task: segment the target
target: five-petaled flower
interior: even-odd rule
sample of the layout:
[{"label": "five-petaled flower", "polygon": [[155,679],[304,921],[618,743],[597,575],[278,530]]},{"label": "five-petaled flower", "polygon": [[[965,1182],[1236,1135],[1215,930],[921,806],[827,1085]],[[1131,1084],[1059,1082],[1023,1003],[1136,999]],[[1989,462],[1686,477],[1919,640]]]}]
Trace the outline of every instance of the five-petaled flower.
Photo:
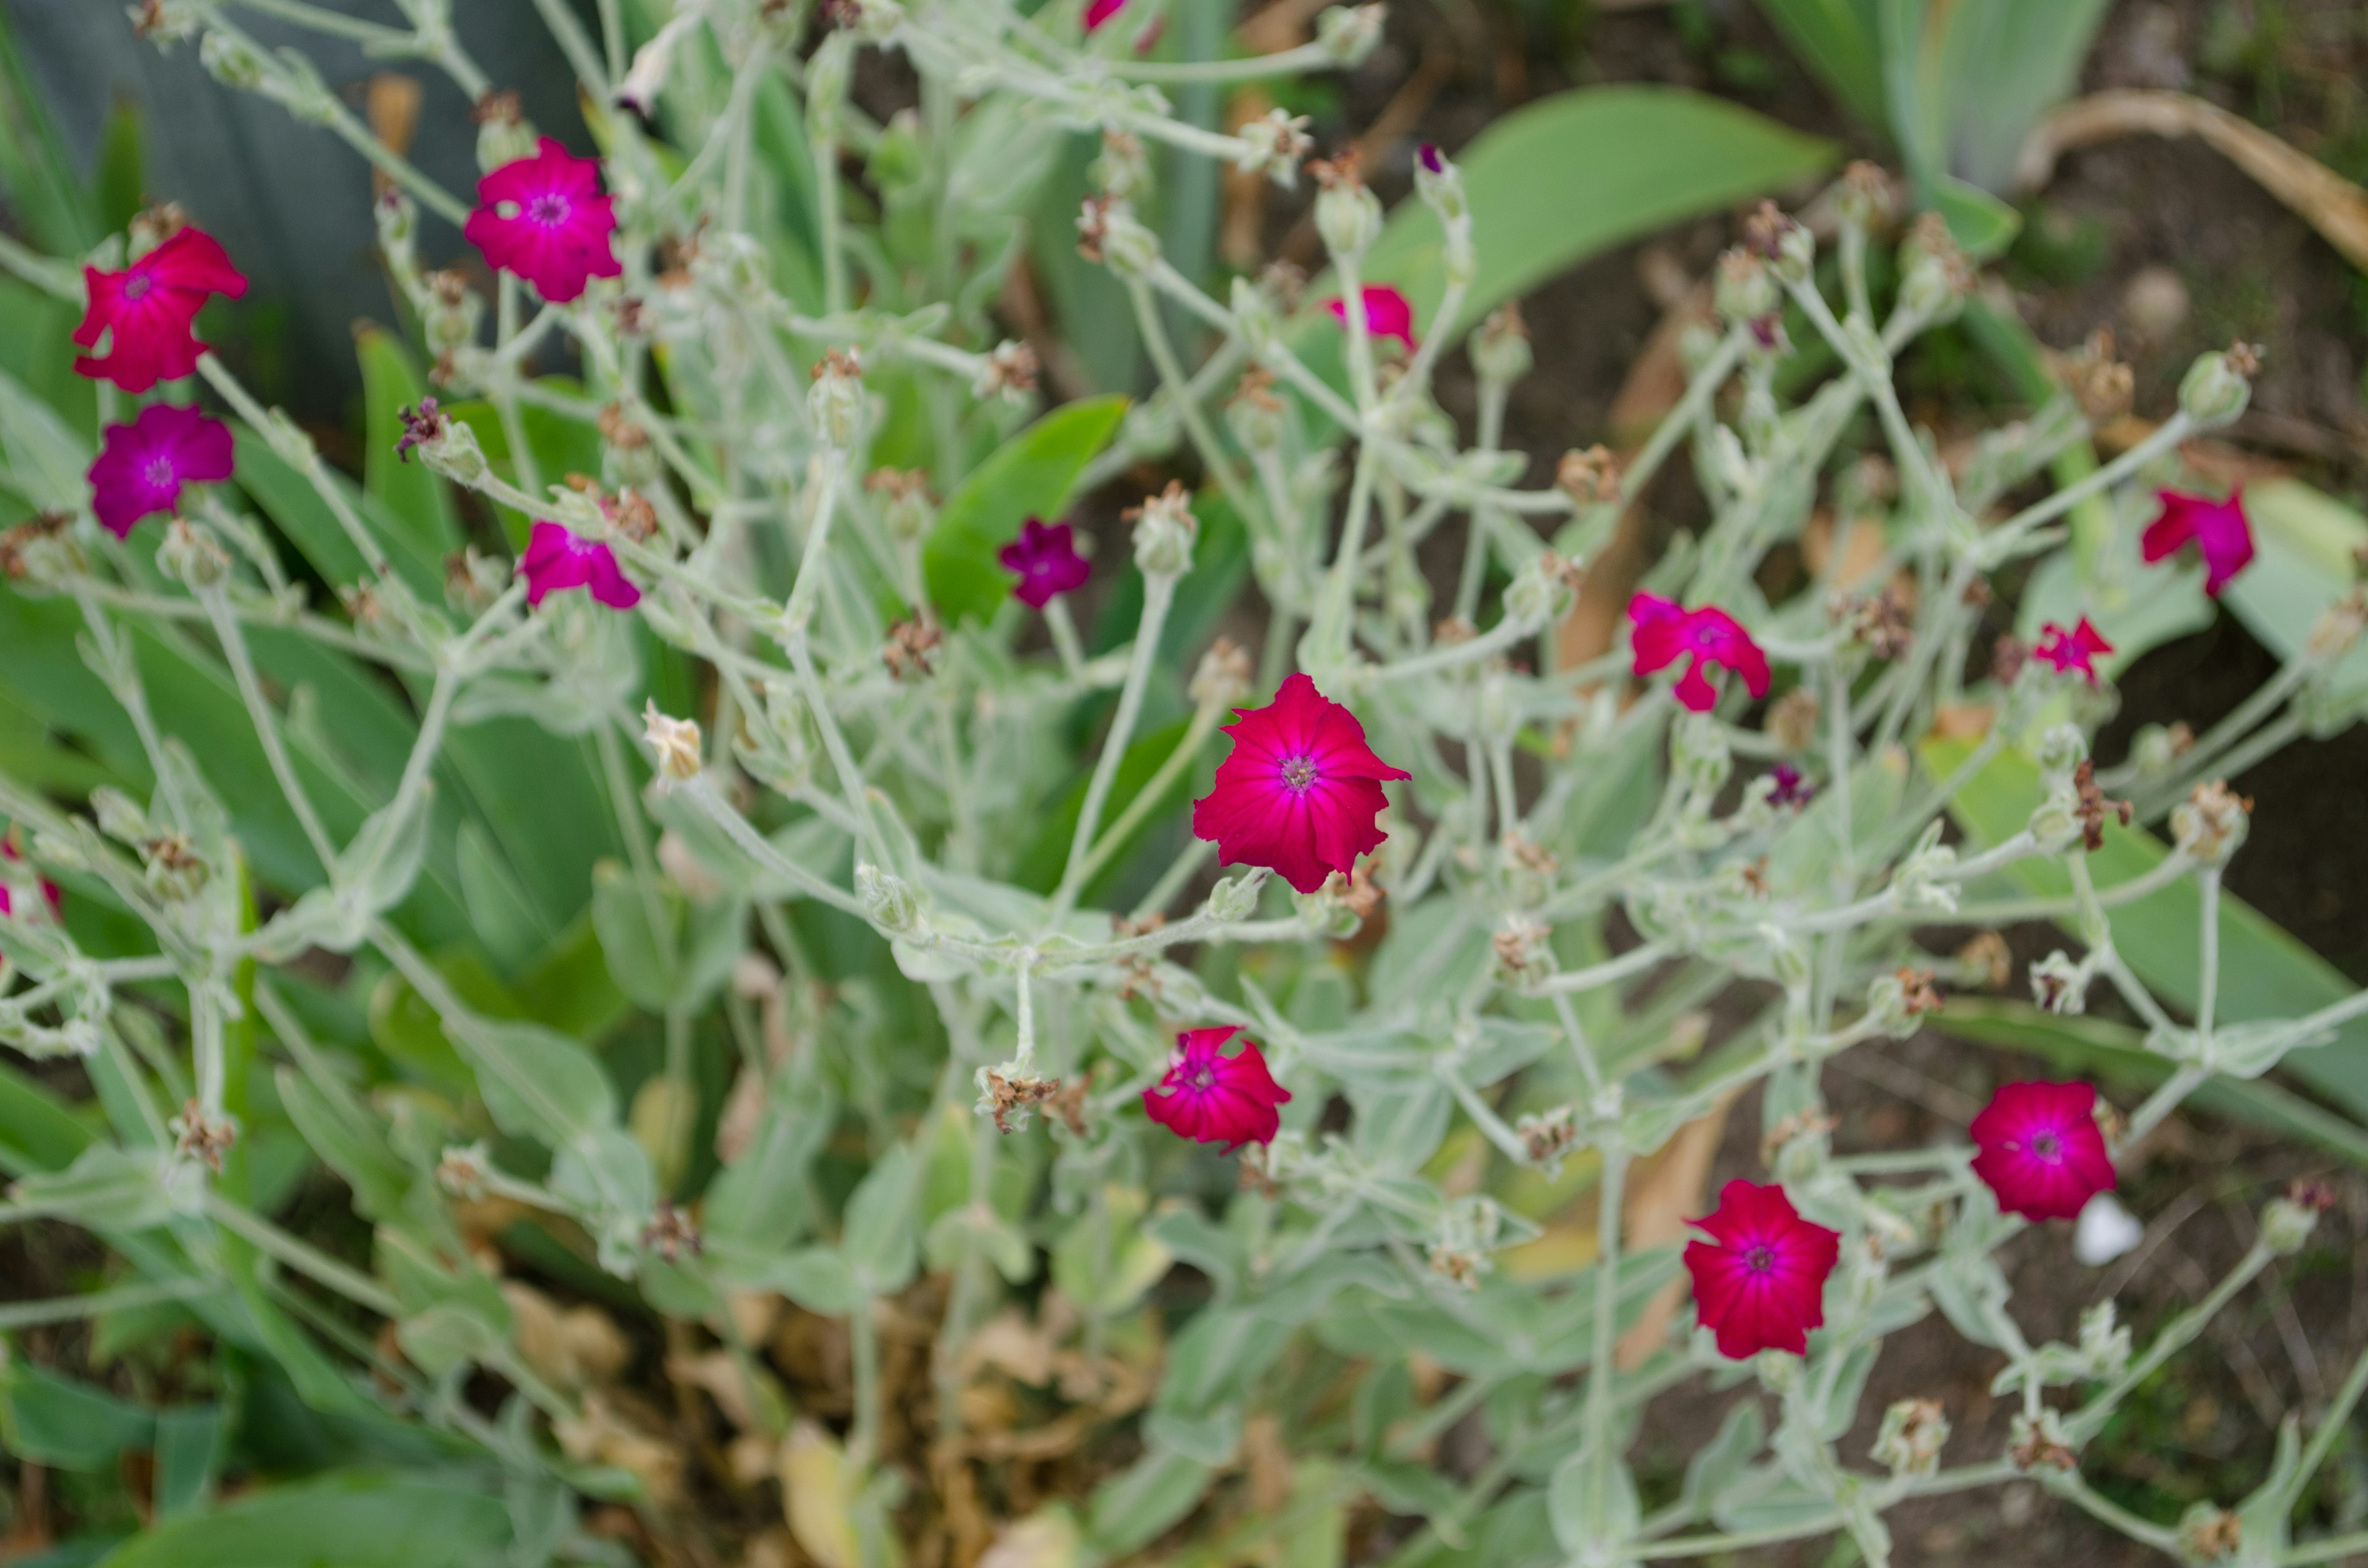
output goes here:
[{"label": "five-petaled flower", "polygon": [[239,299],[248,285],[217,241],[199,228],[182,228],[123,270],[109,272],[85,267],[87,309],[72,339],[80,348],[96,348],[103,333],[112,335],[106,355],[78,357],[74,369],[83,376],[108,381],[129,393],[145,392],[162,381],[178,380],[193,373],[206,347],[194,338],[194,319],[212,293]]},{"label": "five-petaled flower", "polygon": [[2140,539],[2144,561],[2156,563],[2180,551],[2192,541],[2196,545],[2206,568],[2206,595],[2217,597],[2229,581],[2251,563],[2255,551],[2251,528],[2243,506],[2241,490],[2233,492],[2225,502],[2164,489],[2157,494],[2161,510],[2156,521],[2147,527]]},{"label": "five-petaled flower", "polygon": [[1715,1211],[1691,1222],[1713,1239],[1690,1241],[1682,1257],[1691,1279],[1699,1321],[1713,1331],[1720,1354],[1743,1360],[1767,1348],[1805,1354],[1807,1331],[1823,1325],[1822,1291],[1839,1256],[1840,1233],[1801,1218],[1781,1186],[1732,1180],[1724,1187]]},{"label": "five-petaled flower", "polygon": [[613,278],[622,273],[610,242],[617,224],[612,198],[598,191],[598,162],[572,156],[554,138],[543,137],[535,154],[503,165],[478,181],[478,205],[463,224],[464,237],[483,253],[490,265],[526,278],[547,301],[564,304],[582,296],[590,277]]},{"label": "five-petaled flower", "polygon": [[1977,1149],[1971,1169],[1995,1194],[2001,1210],[2032,1221],[2076,1217],[2092,1196],[2116,1187],[2116,1176],[2093,1113],[2098,1096],[2089,1083],[2015,1082],[2002,1085],[1968,1128]]},{"label": "five-petaled flower", "polygon": [[526,577],[529,585],[528,599],[530,607],[539,606],[547,594],[584,586],[598,602],[619,609],[631,608],[639,602],[640,591],[621,572],[608,543],[585,540],[556,522],[538,521],[533,525],[527,551],[518,562],[518,571]]},{"label": "five-petaled flower", "polygon": [[999,550],[998,563],[1019,578],[1012,592],[1030,608],[1042,609],[1052,599],[1083,585],[1090,574],[1089,563],[1076,551],[1072,527],[1065,522],[1049,527],[1034,517],[1027,518],[1017,540]]},{"label": "five-petaled flower", "polygon": [[2093,659],[2112,653],[2114,649],[2084,616],[2071,631],[2054,622],[2044,624],[2040,639],[2031,652],[2032,657],[2065,674],[2078,673],[2093,687],[2099,680]]},{"label": "five-petaled flower", "polygon": [[1388,802],[1381,783],[1412,776],[1382,761],[1369,747],[1362,726],[1347,708],[1324,698],[1305,673],[1294,673],[1265,709],[1235,710],[1238,722],[1228,728],[1235,748],[1217,769],[1212,793],[1194,803],[1194,835],[1218,843],[1222,864],[1263,866],[1274,870],[1301,893],[1315,893],[1332,872],[1351,873],[1357,858],[1378,847],[1388,837],[1374,820]]},{"label": "five-petaled flower", "polygon": [[1084,27],[1088,33],[1095,31],[1113,18],[1127,4],[1129,0],[1090,0],[1084,16]]},{"label": "five-petaled flower", "polygon": [[[1396,338],[1409,353],[1416,349],[1413,304],[1400,290],[1385,285],[1367,285],[1361,290],[1367,334],[1373,338]],[[1346,326],[1349,321],[1346,299],[1336,298],[1326,302],[1326,309]]]},{"label": "five-petaled flower", "polygon": [[1221,1051],[1240,1030],[1231,1026],[1185,1030],[1178,1037],[1167,1072],[1158,1084],[1143,1091],[1147,1116],[1182,1137],[1236,1147],[1246,1142],[1269,1143],[1280,1129],[1279,1107],[1292,1097],[1275,1082],[1257,1044],[1245,1039],[1236,1054],[1228,1057]]},{"label": "five-petaled flower", "polygon": [[132,423],[108,426],[99,453],[87,472],[93,494],[93,510],[100,524],[120,539],[125,539],[140,520],[154,514],[175,512],[186,483],[222,482],[233,477],[235,452],[230,429],[193,407],[157,403],[142,409]]},{"label": "five-petaled flower", "polygon": [[1678,700],[1691,711],[1707,712],[1716,704],[1717,691],[1704,672],[1705,664],[1718,665],[1739,675],[1754,699],[1767,696],[1772,679],[1767,656],[1740,623],[1725,611],[1710,605],[1690,610],[1659,596],[1640,592],[1632,598],[1627,612],[1635,628],[1633,638],[1634,673],[1641,678],[1668,666],[1683,656],[1691,659],[1675,688]]}]

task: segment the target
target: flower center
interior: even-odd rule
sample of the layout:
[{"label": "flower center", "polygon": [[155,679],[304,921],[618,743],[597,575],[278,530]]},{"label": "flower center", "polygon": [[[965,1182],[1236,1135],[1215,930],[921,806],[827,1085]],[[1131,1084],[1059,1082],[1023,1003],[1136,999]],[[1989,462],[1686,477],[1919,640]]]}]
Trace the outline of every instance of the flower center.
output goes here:
[{"label": "flower center", "polygon": [[1319,770],[1313,759],[1304,756],[1291,758],[1282,766],[1281,776],[1287,787],[1296,791],[1304,791],[1315,780]]},{"label": "flower center", "polygon": [[2031,1139],[2031,1152],[2039,1159],[2053,1164],[2061,1158],[2063,1151],[2062,1138],[2053,1131],[2039,1132]]},{"label": "flower center", "polygon": [[122,298],[127,301],[136,301],[142,299],[154,288],[154,280],[145,273],[134,272],[126,281],[122,290]]},{"label": "flower center", "polygon": [[1752,1246],[1744,1256],[1744,1264],[1748,1270],[1756,1274],[1767,1274],[1773,1271],[1776,1262],[1775,1249],[1766,1244]]},{"label": "flower center", "polygon": [[1196,1089],[1204,1091],[1213,1086],[1215,1075],[1212,1068],[1205,1066],[1195,1073],[1191,1080],[1191,1086]]},{"label": "flower center", "polygon": [[534,199],[527,204],[526,214],[531,221],[547,225],[556,225],[564,222],[568,215],[570,206],[564,197],[547,194]]},{"label": "flower center", "polygon": [[154,488],[166,489],[176,485],[177,476],[173,463],[167,457],[156,456],[148,460],[142,472],[147,483]]}]

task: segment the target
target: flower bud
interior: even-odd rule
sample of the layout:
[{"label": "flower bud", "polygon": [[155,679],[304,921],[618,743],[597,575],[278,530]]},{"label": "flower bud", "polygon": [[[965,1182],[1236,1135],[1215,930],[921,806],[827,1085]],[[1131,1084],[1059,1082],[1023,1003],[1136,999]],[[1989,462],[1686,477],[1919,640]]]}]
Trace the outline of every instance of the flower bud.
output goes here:
[{"label": "flower bud", "polygon": [[1886,229],[1897,211],[1897,198],[1889,176],[1879,165],[1862,159],[1849,165],[1836,188],[1836,209],[1842,222],[1865,231]]},{"label": "flower bud", "polygon": [[1253,670],[1248,653],[1224,636],[1217,638],[1203,655],[1187,689],[1196,705],[1212,708],[1229,708],[1248,692]]},{"label": "flower bud", "polygon": [[702,760],[700,727],[695,721],[676,719],[661,713],[652,699],[646,702],[644,715],[644,738],[654,753],[662,778],[679,782],[696,778],[701,771]]},{"label": "flower bud", "polygon": [[1037,386],[1041,368],[1034,348],[1021,341],[1005,341],[985,358],[972,388],[973,397],[981,400],[996,395],[1016,405],[1023,404]]},{"label": "flower bud", "polygon": [[1415,181],[1417,192],[1446,225],[1469,222],[1469,206],[1460,169],[1432,143],[1425,142],[1418,148],[1415,160]]},{"label": "flower bud", "polygon": [[2234,420],[2248,407],[2251,391],[2250,377],[2258,371],[2260,349],[2238,341],[2225,351],[2208,352],[2199,357],[2182,380],[2178,392],[2180,408],[2192,419],[2204,426],[2219,426]]},{"label": "flower bud", "polygon": [[1975,281],[1971,263],[1952,237],[1943,218],[1928,211],[1919,218],[1901,248],[1899,303],[1910,314],[1937,323],[1953,316]]},{"label": "flower bud", "polygon": [[1530,338],[1518,302],[1508,301],[1491,312],[1471,338],[1469,352],[1475,374],[1482,382],[1506,388],[1527,375],[1533,366],[1534,358]]},{"label": "flower bud", "polygon": [[210,867],[184,835],[164,832],[142,844],[146,882],[158,896],[169,902],[182,902],[195,897],[210,881]]},{"label": "flower bud", "polygon": [[1088,176],[1097,187],[1112,199],[1130,201],[1148,192],[1152,182],[1151,171],[1141,140],[1129,132],[1104,128],[1101,153],[1089,168]]},{"label": "flower bud", "polygon": [[877,926],[896,933],[910,933],[919,926],[920,913],[915,892],[903,879],[870,864],[858,864],[855,872],[855,891],[867,918]]},{"label": "flower bud", "polygon": [[102,786],[92,790],[90,802],[101,831],[122,844],[137,846],[149,838],[152,831],[142,809],[126,795],[111,787]]},{"label": "flower bud", "polygon": [[2294,1184],[2284,1195],[2271,1200],[2264,1209],[2260,1223],[2260,1244],[2277,1256],[2291,1256],[2299,1251],[2316,1228],[2319,1215],[2335,1202],[2334,1191],[2321,1183],[2305,1181]]},{"label": "flower bud", "polygon": [[814,369],[808,401],[810,415],[822,439],[841,451],[851,449],[860,440],[869,412],[869,399],[861,377],[861,362],[855,349],[828,349]]},{"label": "flower bud", "polygon": [[1220,879],[1208,894],[1207,907],[1211,919],[1223,924],[1231,924],[1247,920],[1256,913],[1264,879],[1249,871],[1240,875]]},{"label": "flower bud", "polygon": [[444,416],[435,409],[432,399],[425,402],[417,414],[406,414],[404,434],[398,444],[399,455],[415,450],[430,470],[465,487],[483,481],[492,472],[472,427],[467,422]]},{"label": "flower bud", "polygon": [[1781,301],[1778,281],[1761,256],[1744,247],[1734,247],[1722,254],[1717,264],[1713,295],[1718,313],[1731,324],[1741,324],[1765,318],[1776,311]]},{"label": "flower bud", "polygon": [[1378,236],[1383,222],[1381,204],[1363,182],[1353,147],[1333,161],[1314,163],[1309,168],[1323,187],[1315,203],[1315,224],[1329,254],[1339,263],[1351,264],[1360,259]]},{"label": "flower bud", "polygon": [[450,1145],[443,1150],[435,1171],[435,1178],[438,1187],[450,1196],[468,1202],[481,1199],[486,1194],[494,1169],[494,1163],[487,1144],[482,1140],[466,1145]]},{"label": "flower bud", "polygon": [[1808,228],[1782,212],[1773,202],[1763,200],[1745,222],[1746,245],[1770,265],[1779,281],[1788,284],[1803,282],[1809,277],[1815,260],[1816,240]]},{"label": "flower bud", "polygon": [[227,551],[205,530],[176,516],[167,523],[165,540],[157,552],[156,561],[161,572],[198,591],[221,584],[230,574],[233,562]]},{"label": "flower bud", "polygon": [[2197,1501],[2182,1513],[2175,1534],[2178,1551],[2184,1562],[2206,1564],[2236,1557],[2242,1550],[2243,1534],[2240,1517],[2209,1501]]},{"label": "flower bud", "polygon": [[879,469],[866,477],[865,490],[882,497],[882,520],[888,534],[900,542],[911,543],[927,536],[933,527],[937,515],[927,487],[927,474],[920,470],[904,471]]},{"label": "flower bud", "polygon": [[1190,570],[1199,524],[1190,506],[1190,498],[1179,483],[1172,481],[1161,494],[1147,498],[1142,506],[1130,511],[1135,522],[1133,536],[1134,554],[1138,568],[1148,576],[1179,577]]},{"label": "flower bud", "polygon": [[[1161,255],[1158,238],[1134,216],[1131,207],[1122,201],[1110,200],[1101,208],[1099,257],[1123,278],[1145,278],[1156,269]],[[1086,222],[1081,218],[1080,228],[1083,233]]]},{"label": "flower bud", "polygon": [[1224,410],[1228,427],[1244,448],[1252,452],[1274,451],[1281,445],[1285,425],[1285,409],[1281,399],[1273,392],[1274,377],[1261,366],[1253,365],[1240,379]]},{"label": "flower bud", "polygon": [[2029,967],[2034,1000],[2044,1012],[2059,1015],[2078,1015],[2085,1012],[2086,992],[2090,976],[2083,966],[2073,961],[2062,949],[2056,949]]},{"label": "flower bud", "polygon": [[539,139],[524,114],[518,93],[505,90],[485,92],[472,108],[471,118],[479,127],[476,152],[479,167],[486,173],[535,153]]},{"label": "flower bud", "polygon": [[1340,65],[1352,68],[1362,63],[1379,44],[1386,14],[1386,6],[1377,3],[1354,6],[1334,6],[1317,17],[1316,41],[1328,55]]}]

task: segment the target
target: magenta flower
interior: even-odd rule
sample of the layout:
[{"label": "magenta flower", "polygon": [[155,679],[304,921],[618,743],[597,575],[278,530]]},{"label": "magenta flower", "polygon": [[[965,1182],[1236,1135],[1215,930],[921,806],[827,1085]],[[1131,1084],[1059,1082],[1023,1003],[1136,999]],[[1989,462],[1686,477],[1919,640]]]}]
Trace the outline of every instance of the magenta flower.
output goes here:
[{"label": "magenta flower", "polygon": [[1772,679],[1766,654],[1735,619],[1715,606],[1687,609],[1668,599],[1640,591],[1631,600],[1627,612],[1635,628],[1633,639],[1634,673],[1641,677],[1667,667],[1681,657],[1691,656],[1691,664],[1674,689],[1680,703],[1693,712],[1707,712],[1716,704],[1717,692],[1702,670],[1706,664],[1721,666],[1742,676],[1748,693],[1756,699],[1767,696]]},{"label": "magenta flower", "polygon": [[235,452],[230,429],[193,407],[159,403],[142,409],[133,423],[108,426],[101,450],[88,471],[97,520],[119,539],[126,539],[138,521],[153,514],[175,512],[186,483],[222,482],[233,476]]},{"label": "magenta flower", "polygon": [[478,205],[463,224],[464,238],[480,249],[491,266],[526,278],[546,301],[564,304],[581,296],[590,277],[620,277],[622,267],[612,252],[611,236],[617,226],[612,198],[598,191],[598,162],[573,157],[556,139],[542,137],[536,154],[503,165],[478,181]]},{"label": "magenta flower", "polygon": [[1789,764],[1778,763],[1771,771],[1773,788],[1769,798],[1771,805],[1797,809],[1804,808],[1814,798],[1816,792],[1816,786],[1807,782],[1800,770]]},{"label": "magenta flower", "polygon": [[2115,1187],[2117,1177],[2093,1115],[2097,1096],[2093,1086],[2085,1083],[2020,1082],[2003,1085],[1968,1129],[1978,1151],[1971,1165],[1974,1172],[1994,1192],[2001,1210],[2032,1221],[2076,1217],[2094,1194]]},{"label": "magenta flower", "polygon": [[1227,1058],[1220,1050],[1240,1031],[1237,1026],[1185,1030],[1178,1037],[1161,1083],[1143,1092],[1147,1115],[1179,1136],[1204,1142],[1224,1142],[1231,1149],[1246,1142],[1269,1143],[1280,1130],[1279,1108],[1292,1096],[1274,1082],[1258,1046],[1245,1039],[1237,1054]]},{"label": "magenta flower", "polygon": [[122,271],[108,272],[85,266],[86,312],[71,340],[83,349],[96,348],[103,333],[112,334],[106,355],[78,357],[74,369],[84,377],[109,381],[126,392],[143,393],[159,382],[192,375],[205,348],[193,335],[194,318],[213,293],[240,298],[248,285],[217,241],[200,230],[185,226]]},{"label": "magenta flower", "polygon": [[1194,804],[1194,835],[1219,844],[1222,863],[1269,867],[1302,893],[1315,893],[1331,872],[1351,873],[1356,858],[1387,840],[1374,820],[1387,803],[1381,781],[1408,779],[1412,775],[1382,762],[1368,746],[1362,726],[1347,708],[1324,698],[1305,673],[1295,673],[1284,683],[1272,704],[1258,710],[1235,710],[1238,722],[1227,728],[1235,747],[1216,770],[1212,790]]},{"label": "magenta flower", "polygon": [[1091,0],[1085,13],[1084,23],[1086,30],[1089,33],[1097,30],[1114,17],[1123,9],[1129,0]]},{"label": "magenta flower", "polygon": [[529,607],[538,607],[550,593],[585,586],[597,601],[619,609],[632,608],[640,599],[640,590],[623,575],[608,543],[582,540],[562,525],[548,521],[534,522],[527,551],[518,562],[518,571],[528,578]]},{"label": "magenta flower", "polygon": [[[1377,338],[1395,338],[1411,353],[1417,347],[1414,331],[1414,311],[1410,301],[1397,289],[1385,285],[1367,285],[1361,290],[1368,335]],[[1349,323],[1345,299],[1336,298],[1327,302],[1326,308],[1345,325]]]},{"label": "magenta flower", "polygon": [[1733,1180],[1725,1185],[1715,1211],[1691,1222],[1713,1239],[1689,1242],[1682,1259],[1691,1278],[1699,1322],[1713,1331],[1720,1354],[1743,1360],[1767,1348],[1805,1354],[1807,1331],[1823,1325],[1822,1290],[1839,1258],[1839,1233],[1801,1218],[1781,1186]]},{"label": "magenta flower", "polygon": [[1073,529],[1066,522],[1048,527],[1033,516],[1025,520],[1019,539],[998,551],[998,563],[1019,578],[1012,592],[1032,608],[1042,609],[1054,597],[1081,586],[1087,581],[1091,567],[1075,549]]},{"label": "magenta flower", "polygon": [[2064,674],[2078,672],[2093,687],[2099,679],[2093,662],[2096,657],[2111,654],[2114,650],[2084,615],[2070,632],[2053,621],[2045,625],[2032,655]]},{"label": "magenta flower", "polygon": [[2194,542],[2206,566],[2206,595],[2217,597],[2229,581],[2249,564],[2255,553],[2251,527],[2243,507],[2240,488],[2223,502],[2168,490],[2157,492],[2162,512],[2141,536],[2143,560],[2157,563]]}]

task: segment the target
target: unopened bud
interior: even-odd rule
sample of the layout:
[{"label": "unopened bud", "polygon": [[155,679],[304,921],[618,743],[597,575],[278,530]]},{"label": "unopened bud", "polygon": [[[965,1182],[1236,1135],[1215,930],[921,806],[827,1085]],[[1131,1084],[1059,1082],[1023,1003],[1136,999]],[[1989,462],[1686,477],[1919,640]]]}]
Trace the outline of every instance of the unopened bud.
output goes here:
[{"label": "unopened bud", "polygon": [[2208,352],[2199,357],[2182,380],[2179,392],[2180,405],[2191,419],[2206,426],[2218,426],[2236,419],[2248,405],[2251,391],[2250,378],[2259,370],[2260,348],[2237,341],[2226,351]]},{"label": "unopened bud", "polygon": [[1876,231],[1887,228],[1897,211],[1898,200],[1890,177],[1880,165],[1861,159],[1848,165],[1836,190],[1836,209],[1843,222],[1864,230]]},{"label": "unopened bud", "polygon": [[854,349],[827,349],[814,369],[808,397],[809,411],[818,432],[828,444],[843,451],[853,448],[860,437],[869,411],[869,400],[861,377],[860,358]]},{"label": "unopened bud", "polygon": [[1247,692],[1252,676],[1252,665],[1248,653],[1227,638],[1218,637],[1203,655],[1187,689],[1194,703],[1208,708],[1229,708]]},{"label": "unopened bud", "polygon": [[198,591],[221,583],[231,573],[232,562],[228,553],[209,533],[177,516],[168,522],[165,540],[156,555],[157,565],[165,574]]},{"label": "unopened bud", "polygon": [[1247,920],[1256,913],[1264,880],[1247,872],[1219,880],[1208,895],[1207,906],[1211,918],[1218,923],[1228,924]]},{"label": "unopened bud", "polygon": [[1352,6],[1334,6],[1317,17],[1316,41],[1334,61],[1349,68],[1361,64],[1380,43],[1386,15],[1386,6],[1379,3]]},{"label": "unopened bud", "polygon": [[1952,1428],[1938,1400],[1916,1398],[1895,1402],[1886,1411],[1870,1457],[1897,1475],[1929,1476],[1937,1470],[1939,1459]]},{"label": "unopened bud", "polygon": [[1717,264],[1713,295],[1718,313],[1731,324],[1741,324],[1761,320],[1775,312],[1780,301],[1779,282],[1763,258],[1747,247],[1735,247],[1722,254]]},{"label": "unopened bud", "polygon": [[855,892],[867,918],[881,928],[898,933],[909,933],[919,925],[919,908],[914,891],[903,879],[869,864],[858,864],[855,872]]},{"label": "unopened bud", "polygon": [[1137,567],[1148,576],[1179,577],[1190,571],[1199,523],[1190,506],[1190,498],[1180,483],[1172,480],[1161,494],[1146,498],[1144,504],[1128,514],[1135,522],[1133,540]]},{"label": "unopened bud", "polygon": [[1534,357],[1528,332],[1517,301],[1508,301],[1491,312],[1473,335],[1469,351],[1474,372],[1483,382],[1507,387],[1525,377],[1533,367]]},{"label": "unopened bud", "polygon": [[1382,231],[1383,212],[1378,199],[1365,185],[1353,147],[1336,159],[1308,165],[1322,187],[1315,202],[1315,224],[1329,254],[1338,262],[1352,264],[1360,258]]}]

